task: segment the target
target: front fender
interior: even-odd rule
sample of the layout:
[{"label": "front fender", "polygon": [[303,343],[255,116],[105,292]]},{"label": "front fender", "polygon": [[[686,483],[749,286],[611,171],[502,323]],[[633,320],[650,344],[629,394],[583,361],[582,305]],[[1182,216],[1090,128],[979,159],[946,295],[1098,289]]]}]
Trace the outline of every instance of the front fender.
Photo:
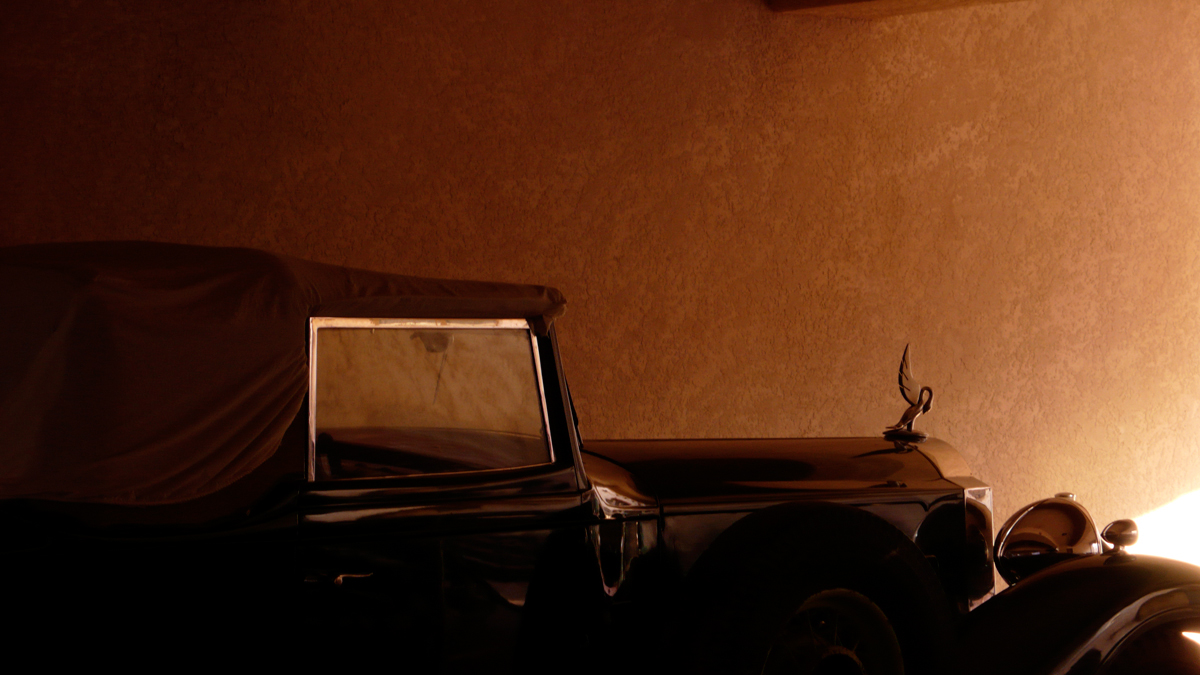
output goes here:
[{"label": "front fender", "polygon": [[1055,565],[1015,584],[974,610],[963,624],[958,653],[959,671],[978,675],[1020,673],[1051,675],[1083,675],[1099,672],[1121,648],[1125,639],[1165,621],[1184,622],[1200,620],[1200,568],[1174,560],[1120,553],[1085,556]]}]

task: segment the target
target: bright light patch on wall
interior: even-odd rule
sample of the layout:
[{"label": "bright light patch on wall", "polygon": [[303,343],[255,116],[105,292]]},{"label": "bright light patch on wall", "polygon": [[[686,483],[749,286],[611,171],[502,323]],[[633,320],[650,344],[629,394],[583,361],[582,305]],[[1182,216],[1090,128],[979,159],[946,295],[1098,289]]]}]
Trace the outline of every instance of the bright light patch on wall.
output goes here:
[{"label": "bright light patch on wall", "polygon": [[1196,536],[1197,525],[1200,521],[1200,490],[1184,495],[1169,503],[1153,511],[1135,518],[1139,532],[1138,543],[1128,548],[1130,552],[1172,558],[1195,564],[1200,566],[1200,537]]},{"label": "bright light patch on wall", "polygon": [[1200,634],[1191,632],[1183,632],[1182,635],[1187,638],[1200,645]]}]

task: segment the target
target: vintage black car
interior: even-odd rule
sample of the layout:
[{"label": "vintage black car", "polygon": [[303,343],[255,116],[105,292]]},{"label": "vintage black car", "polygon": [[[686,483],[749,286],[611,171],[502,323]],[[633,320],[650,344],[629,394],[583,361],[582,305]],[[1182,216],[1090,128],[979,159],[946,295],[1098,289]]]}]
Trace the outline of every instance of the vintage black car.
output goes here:
[{"label": "vintage black car", "polygon": [[1200,569],[1121,551],[1137,532],[1128,522],[1111,525],[1106,545],[1084,509],[1064,495],[1028,507],[1003,526],[994,551],[1011,587],[994,597],[992,490],[974,477],[954,448],[912,430],[913,418],[929,409],[933,393],[901,383],[911,406],[889,433],[859,439],[581,441],[553,330],[565,300],[553,288],[415,278],[331,267],[255,251],[144,243],[90,243],[0,248],[0,305],[5,315],[0,362],[0,516],[5,613],[16,625],[2,634],[11,650],[63,644],[84,664],[100,653],[168,656],[217,650],[309,664],[381,660],[406,672],[1059,673],[1137,672],[1148,665],[1196,673],[1184,631],[1200,621]]}]

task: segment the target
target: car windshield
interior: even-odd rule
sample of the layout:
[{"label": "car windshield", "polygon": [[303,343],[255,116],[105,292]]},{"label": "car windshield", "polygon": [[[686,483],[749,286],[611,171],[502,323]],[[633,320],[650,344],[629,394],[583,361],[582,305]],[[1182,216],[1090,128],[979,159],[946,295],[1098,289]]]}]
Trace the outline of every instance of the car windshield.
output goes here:
[{"label": "car windshield", "polygon": [[340,327],[335,325],[316,330],[316,373],[314,395],[314,428],[317,478],[357,477],[478,470],[534,465],[550,461],[531,337],[528,330],[497,328],[464,328]]}]

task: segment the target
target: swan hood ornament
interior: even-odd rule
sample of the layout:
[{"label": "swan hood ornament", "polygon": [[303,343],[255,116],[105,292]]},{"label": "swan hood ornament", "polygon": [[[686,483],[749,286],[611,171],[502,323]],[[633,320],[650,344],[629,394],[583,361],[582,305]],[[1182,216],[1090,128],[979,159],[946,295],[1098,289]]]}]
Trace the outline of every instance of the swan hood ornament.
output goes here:
[{"label": "swan hood ornament", "polygon": [[909,359],[909,347],[907,344],[899,367],[898,380],[901,394],[909,405],[898,422],[887,429],[884,433],[885,438],[896,441],[917,442],[923,441],[928,437],[924,433],[913,430],[913,424],[920,415],[929,412],[933,398],[933,391],[930,387],[922,386],[914,379]]}]

